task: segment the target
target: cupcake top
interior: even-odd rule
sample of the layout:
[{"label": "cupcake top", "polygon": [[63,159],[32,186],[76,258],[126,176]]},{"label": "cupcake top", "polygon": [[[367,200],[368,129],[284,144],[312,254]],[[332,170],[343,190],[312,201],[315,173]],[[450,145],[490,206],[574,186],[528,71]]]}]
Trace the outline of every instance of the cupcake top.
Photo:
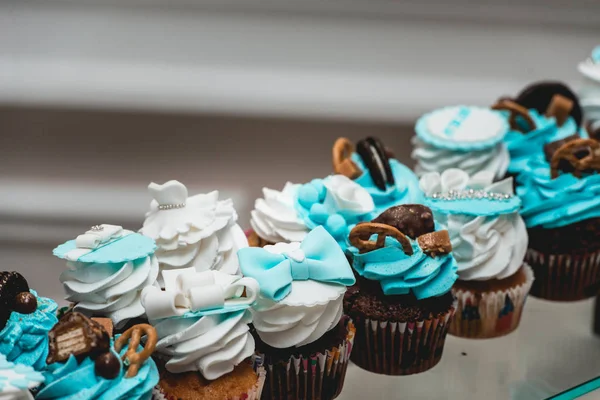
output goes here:
[{"label": "cupcake top", "polygon": [[32,399],[29,390],[35,388],[44,382],[44,378],[42,374],[36,371],[30,366],[22,364],[16,364],[7,360],[6,356],[0,353],[0,398],[4,400],[21,400]]},{"label": "cupcake top", "polygon": [[481,172],[472,176],[461,170],[451,169],[441,173],[428,173],[421,178],[421,186],[426,196],[426,202],[434,212],[435,220],[444,228],[448,230],[452,247],[452,253],[457,263],[459,279],[468,280],[504,279],[512,275],[521,267],[528,246],[528,237],[524,222],[517,212],[521,204],[520,200],[513,192],[512,177],[493,184],[493,175],[488,172]]},{"label": "cupcake top", "polygon": [[508,124],[499,112],[486,108],[470,106],[452,106],[433,111],[420,117],[415,126],[416,137],[413,141],[415,147],[412,156],[417,162],[415,170],[419,175],[429,172],[440,172],[449,168],[460,168],[472,173],[483,170],[492,172],[496,178],[503,177],[508,167],[509,159],[507,150],[502,141],[509,128]]},{"label": "cupcake top", "polygon": [[392,156],[379,139],[372,137],[367,137],[354,145],[351,141],[345,138],[338,138],[333,147],[333,160],[334,172],[348,177],[367,190],[374,202],[375,208],[373,214],[377,215],[391,206],[406,203],[419,202],[421,193],[418,189],[418,178],[410,169],[396,160]]},{"label": "cupcake top", "polygon": [[350,233],[350,241],[354,247],[348,248],[353,257],[353,267],[359,275],[370,280],[379,281],[385,295],[402,295],[411,293],[419,300],[443,295],[448,292],[457,278],[457,265],[451,254],[452,247],[448,232],[443,230],[436,231],[432,210],[422,205],[402,205],[390,208],[370,223],[356,225]]},{"label": "cupcake top", "polygon": [[508,171],[517,175],[525,169],[528,160],[541,154],[546,144],[574,135],[578,135],[585,138],[589,137],[587,131],[580,126],[581,120],[581,109],[576,95],[571,92],[569,88],[559,83],[542,82],[527,86],[514,100],[505,98],[498,101],[492,108],[501,110],[511,127],[505,138],[505,142],[510,153],[511,158]]},{"label": "cupcake top", "polygon": [[[156,331],[148,325],[136,325],[112,340],[103,326],[79,313],[71,312],[62,317],[50,333],[50,353],[48,359],[49,365],[44,372],[45,384],[37,394],[37,399],[62,399],[83,398],[91,400],[109,399],[124,400],[150,399],[153,387],[158,383],[159,377],[156,365],[150,357],[156,344]],[[146,335],[144,348],[140,344],[140,337]]]},{"label": "cupcake top", "polygon": [[315,179],[308,183],[301,185],[292,184],[288,182],[281,193],[270,189],[263,189],[266,198],[257,200],[252,215],[251,224],[256,233],[262,238],[272,243],[280,241],[300,241],[304,239],[309,231],[318,226],[323,226],[338,242],[344,249],[347,245],[347,235],[352,225],[370,218],[374,210],[373,200],[367,191],[355,182],[343,175],[334,175],[321,179]]},{"label": "cupcake top", "polygon": [[282,242],[301,241],[305,236],[308,230],[307,226],[301,218],[297,214],[295,206],[295,200],[298,191],[301,185],[287,182],[282,191],[279,191],[267,188],[263,188],[263,198],[258,198],[255,202],[255,208],[251,212],[251,227],[260,238],[272,243]]},{"label": "cupcake top", "polygon": [[252,307],[253,324],[261,340],[270,346],[277,348],[299,347],[314,342],[338,324],[343,312],[343,296],[346,291],[346,286],[354,285],[355,279],[345,255],[335,240],[323,227],[319,226],[312,230],[301,243],[280,243],[262,248],[250,248],[239,250],[238,255],[243,275],[257,279],[260,286],[260,295],[256,305]]},{"label": "cupcake top", "polygon": [[156,241],[157,247],[156,254],[162,269],[173,269],[193,267],[200,271],[211,269],[218,269],[231,274],[238,273],[239,268],[235,254],[239,248],[248,247],[247,239],[242,229],[236,224],[237,216],[231,199],[218,200],[218,191],[188,197],[188,190],[182,183],[173,180],[160,185],[152,182],[148,187],[150,193],[153,197],[150,208],[140,232]]},{"label": "cupcake top", "polygon": [[597,172],[600,168],[600,143],[592,139],[583,139],[579,138],[565,143],[556,148],[549,162],[541,158],[531,159],[528,163],[528,171],[520,175],[518,179],[520,185],[517,189],[517,193],[522,198],[523,206],[521,213],[528,228],[540,226],[548,229],[561,227],[592,218],[600,218],[600,176]]},{"label": "cupcake top", "polygon": [[184,270],[162,271],[165,284],[165,290],[154,287],[147,287],[142,295],[142,301],[151,324],[156,328],[158,336],[157,351],[158,357],[166,361],[166,369],[173,374],[197,370],[205,379],[214,380],[232,371],[234,367],[254,353],[254,341],[249,332],[250,314],[247,310],[256,300],[259,290],[258,284],[254,279],[232,275],[219,271],[207,271],[199,272],[191,267]]},{"label": "cupcake top", "polygon": [[88,315],[109,317],[118,328],[125,325],[128,320],[143,315],[144,310],[140,302],[140,293],[143,288],[155,283],[158,275],[158,262],[154,254],[155,242],[149,237],[124,229],[120,226],[104,224],[94,226],[86,232],[54,249],[53,254],[68,261],[68,269],[59,276],[67,294],[67,300],[76,303],[75,309]]},{"label": "cupcake top", "polygon": [[581,73],[586,77],[590,79],[595,81],[600,82],[600,46],[596,46],[591,52],[589,57],[585,60],[579,64],[578,68]]},{"label": "cupcake top", "polygon": [[55,314],[58,306],[53,300],[38,296],[36,292],[29,289],[27,282],[18,272],[0,272],[0,354],[4,355],[8,361],[32,367],[36,370],[42,370],[46,365],[48,338],[48,333],[57,321]]}]

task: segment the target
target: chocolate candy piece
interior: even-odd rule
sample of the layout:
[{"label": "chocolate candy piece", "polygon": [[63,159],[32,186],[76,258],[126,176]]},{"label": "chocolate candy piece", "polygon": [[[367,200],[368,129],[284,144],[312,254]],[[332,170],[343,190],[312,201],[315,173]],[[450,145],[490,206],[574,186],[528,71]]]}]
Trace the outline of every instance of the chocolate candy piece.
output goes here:
[{"label": "chocolate candy piece", "polygon": [[29,287],[27,282],[23,276],[17,272],[2,271],[0,274],[0,330],[4,328],[13,310],[14,310],[16,297],[20,292],[29,292]]},{"label": "chocolate candy piece", "polygon": [[424,253],[432,257],[435,257],[439,255],[449,254],[452,250],[452,247],[449,235],[447,230],[443,230],[425,234],[418,237],[417,241],[420,247]]},{"label": "chocolate candy piece", "polygon": [[27,291],[28,292],[22,292],[17,295],[15,300],[15,304],[14,311],[23,314],[30,314],[36,311],[37,307],[37,300],[35,296],[31,292]]},{"label": "chocolate candy piece", "polygon": [[544,150],[546,161],[550,162],[555,152],[566,143],[567,143],[580,138],[580,135],[574,134],[563,139],[548,143],[544,145]]},{"label": "chocolate candy piece", "polygon": [[435,226],[432,212],[428,207],[417,204],[409,204],[396,206],[389,208],[371,222],[380,223],[392,226],[411,238],[415,239],[420,236],[435,231]]},{"label": "chocolate candy piece", "polygon": [[379,139],[373,137],[369,137],[358,142],[356,146],[356,152],[361,158],[368,169],[375,184],[380,190],[386,190],[386,185],[393,185],[395,182],[387,153],[383,144]]},{"label": "chocolate candy piece", "polygon": [[96,375],[100,376],[106,379],[112,379],[116,378],[119,374],[121,367],[120,361],[116,355],[113,352],[109,351],[108,352],[101,354],[96,358],[95,363],[95,371]]},{"label": "chocolate candy piece", "polygon": [[108,334],[101,325],[88,318],[82,314],[77,312],[70,312],[61,318],[49,333],[49,354],[46,363],[51,364],[55,362],[64,362],[73,354],[80,360],[88,356],[94,358],[100,354],[107,352],[110,347],[110,339]]},{"label": "chocolate candy piece", "polygon": [[532,84],[526,87],[517,97],[515,101],[521,105],[529,109],[536,109],[540,114],[545,114],[551,102],[554,95],[558,94],[572,101],[573,105],[570,114],[574,119],[578,128],[581,126],[582,118],[582,110],[577,95],[568,87],[562,83],[553,81],[540,81]]}]

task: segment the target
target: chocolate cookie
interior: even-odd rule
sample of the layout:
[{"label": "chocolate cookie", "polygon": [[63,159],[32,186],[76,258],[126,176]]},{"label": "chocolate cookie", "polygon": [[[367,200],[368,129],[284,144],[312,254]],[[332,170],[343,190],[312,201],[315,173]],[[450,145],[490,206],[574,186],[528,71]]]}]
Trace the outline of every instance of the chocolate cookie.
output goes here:
[{"label": "chocolate cookie", "polygon": [[435,227],[433,215],[430,208],[417,204],[409,204],[390,207],[371,222],[387,224],[394,227],[412,239],[415,239],[420,236],[434,231]]},{"label": "chocolate cookie", "polygon": [[11,314],[15,309],[16,299],[17,301],[17,295],[22,292],[29,292],[29,287],[25,278],[17,272],[2,271],[0,274],[0,329],[4,328]]},{"label": "chocolate cookie", "polygon": [[544,114],[548,108],[554,95],[558,94],[572,101],[573,103],[570,114],[575,121],[578,128],[582,125],[582,110],[577,95],[568,87],[562,83],[554,81],[541,81],[532,84],[523,89],[516,98],[515,101],[528,109],[536,109],[539,113]]},{"label": "chocolate cookie", "polygon": [[381,190],[386,190],[386,185],[393,185],[395,182],[392,171],[387,152],[383,144],[379,139],[373,137],[369,137],[358,142],[356,146],[356,151],[363,161],[369,172],[376,186]]}]

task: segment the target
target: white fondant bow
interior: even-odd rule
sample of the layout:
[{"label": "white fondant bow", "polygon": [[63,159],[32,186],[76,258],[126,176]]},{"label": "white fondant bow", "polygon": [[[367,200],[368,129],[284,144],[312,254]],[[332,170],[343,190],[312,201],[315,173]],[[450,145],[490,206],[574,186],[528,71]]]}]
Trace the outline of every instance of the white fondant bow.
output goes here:
[{"label": "white fondant bow", "polygon": [[78,236],[75,240],[76,248],[91,249],[95,249],[115,239],[120,238],[123,234],[123,228],[120,226],[105,224],[97,225],[83,234]]},{"label": "white fondant bow", "polygon": [[[141,302],[145,309],[148,319],[153,320],[171,317],[181,316],[188,312],[200,312],[213,311],[212,313],[226,312],[236,307],[241,308],[252,305],[256,301],[259,291],[258,282],[252,278],[236,276],[213,270],[198,272],[192,267],[180,270],[163,270],[162,273],[165,284],[165,291],[155,286],[146,287],[141,293]],[[245,289],[247,297],[240,297]]]}]

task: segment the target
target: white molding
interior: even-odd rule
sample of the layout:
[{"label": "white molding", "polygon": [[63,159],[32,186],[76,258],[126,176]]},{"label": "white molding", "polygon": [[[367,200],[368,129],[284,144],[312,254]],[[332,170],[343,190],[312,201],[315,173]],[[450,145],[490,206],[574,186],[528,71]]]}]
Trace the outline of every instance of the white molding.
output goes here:
[{"label": "white molding", "polygon": [[600,14],[600,3],[580,0],[564,3],[557,0],[542,3],[538,0],[478,3],[476,7],[466,0],[409,2],[340,0],[336,2],[214,1],[177,0],[167,6],[153,0],[104,1],[100,0],[34,0],[0,3],[0,103],[53,106],[252,115],[409,122],[428,109],[457,102],[489,105],[499,94],[513,93],[529,81],[549,76],[577,83],[576,65],[596,43],[598,36],[597,19]]}]

